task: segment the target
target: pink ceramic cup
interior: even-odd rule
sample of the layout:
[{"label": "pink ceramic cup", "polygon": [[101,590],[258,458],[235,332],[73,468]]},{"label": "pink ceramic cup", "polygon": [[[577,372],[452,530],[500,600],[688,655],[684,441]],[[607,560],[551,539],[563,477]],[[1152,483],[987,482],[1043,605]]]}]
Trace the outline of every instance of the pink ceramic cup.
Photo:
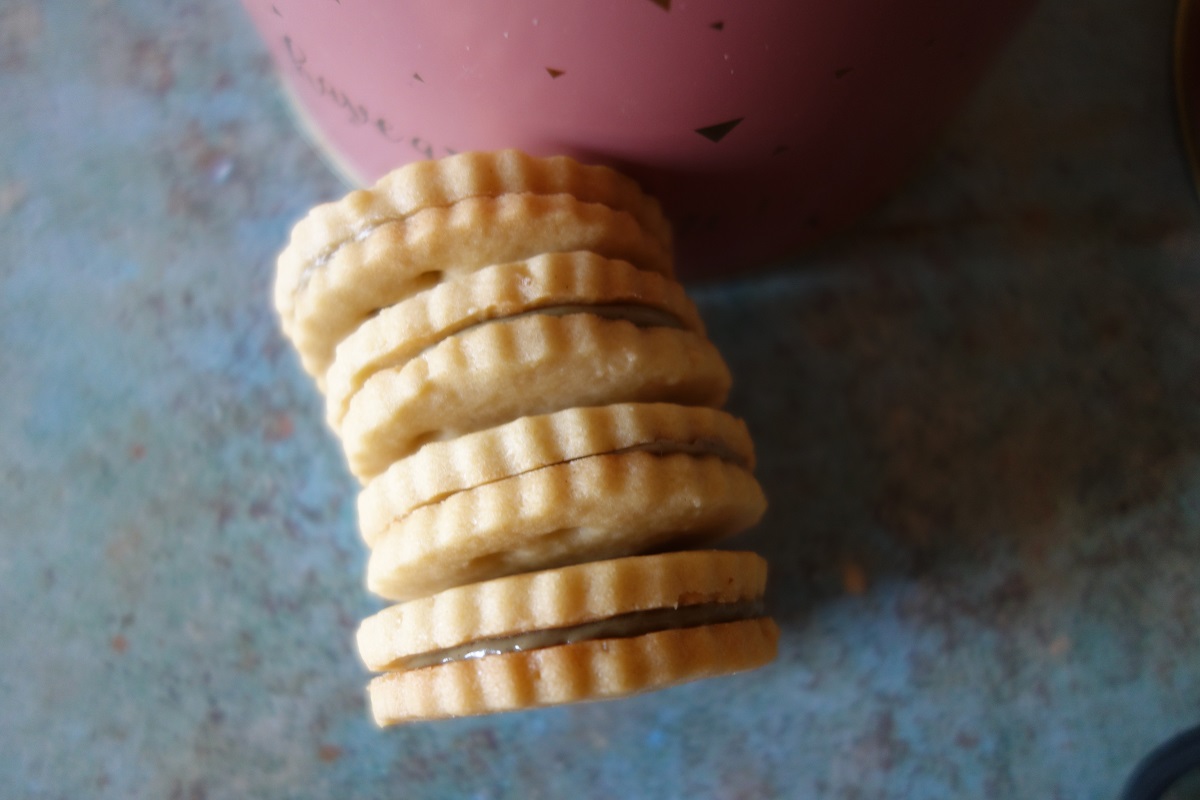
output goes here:
[{"label": "pink ceramic cup", "polygon": [[301,118],[332,160],[352,183],[369,183],[402,163],[464,151],[516,147],[538,155],[565,153],[590,162],[608,163],[630,174],[662,199],[676,230],[680,273],[692,277],[742,271],[768,262],[849,224],[903,179],[1035,0],[688,0],[243,0],[281,71]]}]

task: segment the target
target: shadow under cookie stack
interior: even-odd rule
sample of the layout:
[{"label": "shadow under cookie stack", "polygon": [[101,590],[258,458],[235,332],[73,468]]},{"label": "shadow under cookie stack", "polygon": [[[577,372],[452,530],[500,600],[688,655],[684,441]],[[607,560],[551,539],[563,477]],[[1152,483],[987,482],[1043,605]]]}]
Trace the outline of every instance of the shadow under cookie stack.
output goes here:
[{"label": "shadow under cookie stack", "polygon": [[743,422],[720,410],[730,387],[730,372],[705,334],[699,314],[673,276],[670,231],[657,202],[612,169],[506,152],[465,154],[409,165],[335,203],[315,207],[295,228],[278,264],[275,298],[284,330],[327,399],[327,421],[341,439],[352,473],[360,480],[359,523],[370,552],[366,585],[395,604],[363,622],[358,635],[359,654],[378,675],[368,686],[372,713],[380,725],[618,697],[764,665],[774,657],[778,630],[761,608],[767,564],[754,553],[692,550],[753,525],[765,510],[765,498],[753,475],[753,446]]}]

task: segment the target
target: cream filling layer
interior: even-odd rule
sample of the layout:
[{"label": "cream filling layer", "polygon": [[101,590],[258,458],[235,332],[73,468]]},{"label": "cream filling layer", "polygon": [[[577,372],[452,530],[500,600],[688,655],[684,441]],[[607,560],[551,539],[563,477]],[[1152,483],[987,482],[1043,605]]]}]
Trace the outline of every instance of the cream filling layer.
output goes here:
[{"label": "cream filling layer", "polygon": [[487,322],[506,321],[534,315],[563,316],[578,314],[591,314],[608,320],[624,320],[643,328],[655,327],[684,328],[682,321],[674,315],[660,309],[629,303],[604,303],[594,304],[576,303],[555,305],[533,309],[508,316],[491,320]]},{"label": "cream filling layer", "polygon": [[397,659],[390,667],[394,670],[408,670],[516,652],[523,652],[579,642],[616,638],[628,638],[667,630],[697,627],[753,619],[764,615],[762,598],[734,603],[711,603],[672,608],[655,609],[633,612],[571,626],[531,631],[515,635],[477,640],[459,645]]},{"label": "cream filling layer", "polygon": [[[661,440],[637,444],[598,454],[604,456],[643,452],[659,456],[677,455],[681,454],[702,457],[714,457],[731,464],[745,468],[747,467],[746,459],[731,448],[723,441],[716,439],[698,439],[689,441]],[[582,456],[564,463],[594,456]]]},{"label": "cream filling layer", "polygon": [[407,508],[403,514],[393,516],[389,525],[397,523],[419,509],[440,503],[455,495],[506,480],[514,479],[537,471],[565,465],[591,458],[638,453],[647,453],[655,456],[688,455],[699,457],[714,457],[729,464],[748,470],[749,464],[747,458],[728,445],[725,441],[715,438],[700,438],[686,441],[665,439],[655,440],[597,453],[590,453],[508,474],[486,481],[456,488],[427,498]]}]

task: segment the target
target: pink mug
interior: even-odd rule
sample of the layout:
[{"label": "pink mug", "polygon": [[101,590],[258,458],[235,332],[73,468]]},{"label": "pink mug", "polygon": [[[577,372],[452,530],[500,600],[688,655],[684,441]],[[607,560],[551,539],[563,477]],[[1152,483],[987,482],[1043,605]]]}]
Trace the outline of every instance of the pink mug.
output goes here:
[{"label": "pink mug", "polygon": [[464,151],[515,147],[537,155],[562,154],[619,168],[661,198],[675,228],[680,272],[686,277],[736,273],[766,263],[849,224],[904,179],[1035,0],[836,0],[407,0],[244,0],[284,79],[299,115],[329,158],[352,184],[366,184],[406,162]]}]

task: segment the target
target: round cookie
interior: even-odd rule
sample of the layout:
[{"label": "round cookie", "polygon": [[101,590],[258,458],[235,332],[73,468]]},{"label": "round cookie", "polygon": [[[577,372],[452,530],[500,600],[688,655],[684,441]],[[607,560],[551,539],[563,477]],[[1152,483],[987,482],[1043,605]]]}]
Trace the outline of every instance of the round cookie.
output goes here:
[{"label": "round cookie", "polygon": [[[767,575],[767,562],[754,553],[727,551],[687,551],[593,562],[501,578],[449,589],[433,596],[391,606],[364,620],[356,634],[360,655],[369,669],[380,671],[408,668],[418,659],[441,655],[443,661],[454,648],[482,649],[486,644],[507,641],[531,632],[560,632],[557,644],[587,636],[586,626],[614,618],[629,620],[629,614],[670,613],[685,608],[706,612],[714,604],[746,616],[743,604],[761,602]],[[673,621],[662,617],[651,626]]]},{"label": "round cookie", "polygon": [[389,599],[410,600],[456,586],[523,572],[700,544],[742,531],[760,519],[767,505],[760,486],[747,469],[714,456],[630,452],[582,458],[480,486],[417,509],[390,525],[376,542],[367,564],[367,586],[373,592]]},{"label": "round cookie", "polygon": [[397,368],[430,347],[456,333],[482,323],[537,311],[560,313],[573,309],[588,309],[598,313],[630,315],[643,308],[645,318],[664,314],[670,324],[704,335],[704,326],[695,308],[679,284],[656,273],[638,269],[627,262],[607,259],[591,252],[547,253],[519,262],[488,267],[454,281],[448,281],[379,312],[341,342],[325,378],[327,420],[337,430],[353,397],[373,374],[385,368]]},{"label": "round cookie", "polygon": [[373,717],[380,726],[417,721],[527,709],[568,703],[615,699],[687,682],[758,668],[775,659],[779,629],[771,619],[762,617],[735,622],[661,631],[633,637],[602,639],[460,661],[413,670],[387,673],[372,680],[367,689]]},{"label": "round cookie", "polygon": [[609,320],[585,312],[561,317],[540,314],[483,324],[446,339],[394,370],[382,370],[370,378],[352,400],[340,430],[351,472],[366,482],[426,443],[448,439],[521,417],[573,407],[628,402],[664,402],[717,407],[723,403],[732,380],[719,352],[707,339],[689,331],[663,327],[643,328],[624,320]]},{"label": "round cookie", "polygon": [[635,449],[715,455],[752,471],[754,467],[753,443],[744,423],[726,412],[711,408],[658,403],[629,403],[595,407],[571,408],[550,414],[530,416],[446,441],[429,443],[412,455],[393,463],[386,471],[368,483],[358,498],[359,525],[366,543],[373,544],[387,527],[417,509],[462,491],[549,466],[585,457]]},{"label": "round cookie", "polygon": [[498,151],[464,153],[440,160],[415,162],[385,175],[372,188],[353,191],[339,201],[316,206],[294,227],[288,246],[279,257],[276,302],[282,316],[290,322],[293,297],[302,290],[312,272],[327,263],[338,250],[383,224],[403,220],[424,209],[446,207],[466,199],[524,193],[541,195],[568,194],[584,202],[597,203],[629,214],[666,249],[671,249],[671,233],[658,201],[644,193],[634,181],[606,167],[584,165],[565,157],[537,158],[515,150]]}]

